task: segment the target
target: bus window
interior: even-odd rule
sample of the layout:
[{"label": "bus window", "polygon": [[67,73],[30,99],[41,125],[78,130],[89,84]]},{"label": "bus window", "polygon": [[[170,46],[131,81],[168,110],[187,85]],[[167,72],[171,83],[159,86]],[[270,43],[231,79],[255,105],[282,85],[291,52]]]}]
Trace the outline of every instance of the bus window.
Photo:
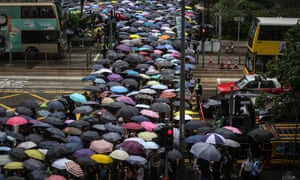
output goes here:
[{"label": "bus window", "polygon": [[54,43],[57,41],[58,35],[58,33],[59,32],[51,30],[47,31],[42,30],[44,31],[22,31],[22,43],[28,44],[39,43]]},{"label": "bus window", "polygon": [[245,63],[245,65],[248,71],[250,72],[254,71],[254,67],[253,60],[254,62],[253,55],[253,54],[248,51],[246,54]]},{"label": "bus window", "polygon": [[29,6],[22,6],[21,9],[21,18],[55,18],[55,15],[51,6],[35,6],[37,7]]}]

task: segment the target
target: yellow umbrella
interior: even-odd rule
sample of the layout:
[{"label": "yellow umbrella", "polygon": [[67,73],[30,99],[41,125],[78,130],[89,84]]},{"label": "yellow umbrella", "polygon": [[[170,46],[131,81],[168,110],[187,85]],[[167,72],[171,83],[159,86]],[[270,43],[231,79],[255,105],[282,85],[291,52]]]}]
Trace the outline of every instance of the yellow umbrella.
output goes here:
[{"label": "yellow umbrella", "polygon": [[141,138],[146,141],[152,141],[153,139],[158,137],[158,135],[156,133],[147,131],[142,132],[138,133],[138,137]]},{"label": "yellow umbrella", "polygon": [[24,167],[22,162],[16,161],[11,161],[13,162],[9,162],[5,164],[4,169],[23,169]]},{"label": "yellow umbrella", "polygon": [[[186,110],[184,111],[185,115],[192,115],[196,113],[190,110]],[[178,111],[174,113],[175,116],[179,116],[180,115],[180,111]]]},{"label": "yellow umbrella", "polygon": [[45,155],[43,153],[36,149],[28,149],[30,150],[25,150],[24,152],[28,157],[39,160],[43,160],[45,159]]},{"label": "yellow umbrella", "polygon": [[161,83],[157,81],[147,81],[147,85],[151,85],[150,86],[152,85],[156,85]]},{"label": "yellow umbrella", "polygon": [[140,39],[142,37],[136,34],[131,34],[129,37],[132,39]]},{"label": "yellow umbrella", "polygon": [[108,155],[102,154],[94,154],[90,156],[90,159],[94,160],[96,163],[105,164],[111,164],[113,161],[112,157]]},{"label": "yellow umbrella", "polygon": [[193,8],[190,6],[185,6],[185,9],[190,10]]},{"label": "yellow umbrella", "polygon": [[145,74],[139,74],[140,77],[144,79],[150,79],[150,76],[149,76]]}]

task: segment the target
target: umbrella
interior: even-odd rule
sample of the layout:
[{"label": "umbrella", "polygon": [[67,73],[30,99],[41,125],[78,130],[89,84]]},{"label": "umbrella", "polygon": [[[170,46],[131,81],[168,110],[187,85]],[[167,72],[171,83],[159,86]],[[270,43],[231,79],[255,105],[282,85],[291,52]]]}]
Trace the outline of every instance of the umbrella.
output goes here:
[{"label": "umbrella", "polygon": [[155,149],[159,149],[160,147],[158,144],[152,141],[148,141],[143,144],[145,149],[154,150]]},{"label": "umbrella", "polygon": [[159,114],[156,112],[151,110],[145,109],[144,109],[140,111],[140,115],[141,114],[148,117],[153,118],[159,118]]},{"label": "umbrella", "polygon": [[77,128],[82,129],[89,126],[91,124],[89,122],[82,120],[78,120],[74,121],[67,125],[70,127],[73,127]]},{"label": "umbrella", "polygon": [[50,109],[57,110],[58,111],[66,109],[65,108],[65,106],[61,102],[57,100],[55,100],[47,102],[47,108]]},{"label": "umbrella", "polygon": [[35,142],[31,141],[24,141],[26,142],[21,142],[21,143],[17,145],[17,147],[27,149],[35,148],[37,145]]},{"label": "umbrella", "polygon": [[28,122],[24,117],[20,116],[15,116],[8,118],[5,123],[7,125],[15,125],[13,126],[18,125],[24,125],[28,123]]},{"label": "umbrella", "polygon": [[33,169],[35,170],[31,170],[27,175],[27,178],[31,180],[46,180],[49,175],[49,174],[46,170],[38,169]]},{"label": "umbrella", "polygon": [[144,165],[148,162],[147,161],[144,157],[136,155],[129,155],[125,160],[131,164],[140,165]]},{"label": "umbrella", "polygon": [[24,99],[26,100],[22,100],[17,106],[21,106],[26,107],[32,109],[30,108],[35,108],[39,107],[39,105],[35,100],[29,99]]},{"label": "umbrella", "polygon": [[50,128],[46,128],[45,130],[53,135],[57,135],[61,137],[65,137],[65,134],[61,129],[53,127],[48,127]]},{"label": "umbrella", "polygon": [[0,154],[0,166],[2,166],[8,163],[9,162],[13,161],[13,158],[8,154]]},{"label": "umbrella", "polygon": [[42,170],[44,168],[44,164],[40,161],[35,159],[28,159],[24,161],[23,164],[24,168],[28,170]]},{"label": "umbrella", "polygon": [[19,160],[23,160],[26,159],[27,156],[26,156],[24,152],[25,150],[24,148],[20,148],[16,147],[18,148],[13,148],[9,151],[9,155],[14,158]]},{"label": "umbrella", "polygon": [[132,87],[137,88],[139,84],[138,81],[134,80],[136,79],[130,78],[125,78],[127,79],[123,79],[121,83],[122,85],[129,88],[130,87]]},{"label": "umbrella", "polygon": [[3,168],[6,169],[14,170],[19,169],[23,169],[24,168],[23,163],[24,162],[15,161],[11,161],[13,162],[9,162],[5,164]]},{"label": "umbrella", "polygon": [[130,119],[131,121],[140,122],[146,121],[150,121],[151,120],[147,117],[142,115],[134,115],[136,116],[132,116]]},{"label": "umbrella", "polygon": [[138,137],[146,141],[152,141],[153,139],[158,137],[158,136],[155,132],[151,132],[146,131],[138,133]]},{"label": "umbrella", "polygon": [[81,106],[75,107],[75,110],[74,108],[73,113],[87,114],[93,111],[93,108],[91,106],[87,105],[85,105]]},{"label": "umbrella", "polygon": [[230,139],[225,139],[224,144],[223,142],[223,146],[233,147],[234,148],[241,147],[240,143],[234,140]]},{"label": "umbrella", "polygon": [[125,96],[120,96],[116,98],[116,101],[125,103],[131,105],[136,105],[136,103],[131,97]]},{"label": "umbrella", "polygon": [[103,139],[101,140],[95,140],[91,142],[89,148],[94,151],[98,153],[107,153],[112,151],[113,149],[113,144]]},{"label": "umbrella", "polygon": [[121,137],[120,133],[114,132],[109,132],[102,135],[102,137],[103,139],[108,141],[111,142],[116,142],[120,140],[121,140],[122,137]]},{"label": "umbrella", "polygon": [[182,159],[183,157],[181,153],[176,149],[173,148],[171,151],[168,151],[168,158],[173,160]]},{"label": "umbrella", "polygon": [[74,93],[69,96],[71,100],[77,103],[83,103],[87,102],[87,100],[85,96],[81,94],[77,93]]},{"label": "umbrella", "polygon": [[158,127],[158,125],[152,122],[148,121],[143,121],[142,123],[141,121],[141,126],[147,130],[147,131],[151,131],[156,128]]},{"label": "umbrella", "polygon": [[116,93],[127,93],[128,91],[129,90],[125,87],[120,85],[115,85],[117,86],[112,86],[110,89],[111,92]]},{"label": "umbrella", "polygon": [[40,147],[38,148],[47,149],[48,149],[54,146],[58,146],[60,143],[56,141],[50,140],[44,140],[46,141],[41,141],[38,146]]},{"label": "umbrella", "polygon": [[18,106],[17,108],[16,106],[15,112],[16,112],[20,115],[32,116],[33,115],[33,111],[29,108],[22,106]]},{"label": "umbrella", "polygon": [[46,157],[46,159],[50,159],[53,160],[58,158],[62,158],[63,156],[67,154],[67,152],[66,147],[62,144],[58,144],[60,145],[50,147],[47,152]]},{"label": "umbrella", "polygon": [[104,126],[107,131],[116,132],[118,132],[122,134],[124,133],[124,128],[122,126],[110,123],[106,123]]},{"label": "umbrella", "polygon": [[82,131],[78,128],[74,127],[66,127],[64,130],[65,133],[69,135],[81,135]]},{"label": "umbrella", "polygon": [[66,153],[71,153],[75,152],[75,151],[83,148],[83,146],[82,142],[77,142],[73,141],[75,142],[68,142],[63,145],[65,147]]},{"label": "umbrella", "polygon": [[198,135],[194,135],[188,136],[189,137],[185,138],[185,142],[188,143],[189,143],[193,144],[201,141],[201,138],[203,138],[203,135],[197,134]]},{"label": "umbrella", "polygon": [[224,138],[235,139],[237,136],[237,134],[236,134],[232,131],[226,128],[222,127],[223,128],[216,128],[214,131],[214,132],[219,134],[223,136]]},{"label": "umbrella", "polygon": [[133,106],[127,105],[128,106],[124,106],[117,111],[116,114],[117,117],[123,117],[124,119],[128,119],[128,121],[131,117],[139,114],[139,112],[137,108]]},{"label": "umbrella", "polygon": [[85,166],[92,166],[96,165],[96,162],[94,160],[90,159],[90,155],[89,157],[80,157],[75,159],[77,160],[74,160],[80,164],[80,165]]},{"label": "umbrella", "polygon": [[109,74],[107,77],[108,80],[113,81],[117,81],[118,82],[123,80],[124,79],[121,75],[116,73],[111,73],[113,74]]},{"label": "umbrella", "polygon": [[267,130],[263,129],[254,129],[250,131],[249,130],[248,134],[255,142],[260,143],[268,142],[273,136],[272,133]]},{"label": "umbrella", "polygon": [[230,130],[234,133],[237,134],[242,134],[242,133],[238,128],[231,126],[223,126],[223,128]]},{"label": "umbrella", "polygon": [[97,163],[104,164],[110,164],[114,161],[113,160],[109,155],[101,154],[94,154],[89,157]]},{"label": "umbrella", "polygon": [[[97,93],[100,89],[101,92],[103,88],[102,88],[98,86],[88,86],[87,90],[85,87],[84,90],[96,91]],[[107,82],[102,78],[96,78],[94,81],[94,83],[100,84],[104,84]]]},{"label": "umbrella", "polygon": [[51,165],[51,166],[60,170],[62,170],[66,169],[65,163],[71,161],[70,159],[64,158],[59,158],[61,159],[56,159]]},{"label": "umbrella", "polygon": [[90,142],[94,140],[101,139],[101,137],[97,131],[88,130],[88,131],[83,132],[80,136],[83,141]]},{"label": "umbrella", "polygon": [[145,154],[144,147],[143,145],[136,141],[132,140],[127,140],[125,141],[121,144],[121,146],[122,150],[126,151],[128,154],[135,155],[143,155]]},{"label": "umbrella", "polygon": [[127,52],[130,52],[131,51],[131,47],[125,44],[120,44],[116,46],[116,49]]},{"label": "umbrella", "polygon": [[66,178],[65,177],[60,175],[54,175],[56,174],[52,175],[51,175],[44,180],[66,180]]},{"label": "umbrella", "polygon": [[151,105],[151,109],[154,111],[161,113],[169,113],[171,111],[171,107],[166,103],[152,103]]},{"label": "umbrella", "polygon": [[184,125],[185,130],[190,131],[197,130],[195,129],[203,127],[205,126],[203,122],[202,121],[192,120],[193,121],[188,121],[185,125],[185,127]]},{"label": "umbrella", "polygon": [[95,152],[88,148],[84,148],[82,149],[76,150],[73,154],[74,157],[76,158],[85,157],[89,157],[94,154],[95,154]]},{"label": "umbrella", "polygon": [[[46,123],[56,126],[60,126],[64,125],[64,121],[61,119],[57,117],[50,116],[46,117],[43,121],[45,123]],[[47,124],[41,124],[41,122],[34,124],[34,126],[39,127],[47,127]]]},{"label": "umbrella", "polygon": [[30,150],[25,150],[24,152],[28,157],[39,160],[43,160],[45,159],[45,155],[38,150],[36,149],[28,149]]},{"label": "umbrella", "polygon": [[171,98],[176,97],[176,93],[172,92],[163,92],[158,96],[161,98]]},{"label": "umbrella", "polygon": [[199,143],[196,143],[191,147],[190,151],[195,157],[204,159],[208,161],[220,161],[221,155],[221,154],[214,145],[202,142],[197,142]]},{"label": "umbrella", "polygon": [[128,122],[126,124],[125,122],[122,126],[126,129],[131,130],[140,130],[144,128],[139,124],[134,122]]},{"label": "umbrella", "polygon": [[117,149],[113,151],[109,154],[113,159],[121,160],[125,160],[129,155],[126,151],[118,149]]},{"label": "umbrella", "polygon": [[75,176],[76,177],[80,177],[84,176],[84,173],[80,166],[80,165],[75,162],[71,160],[72,161],[69,161],[65,162],[66,171]]},{"label": "umbrella", "polygon": [[105,114],[100,117],[100,119],[104,121],[105,122],[113,122],[117,120],[117,117],[110,112],[106,112]]},{"label": "umbrella", "polygon": [[200,140],[200,141],[211,144],[223,144],[225,140],[225,139],[222,135],[215,133],[211,133],[204,135]]}]

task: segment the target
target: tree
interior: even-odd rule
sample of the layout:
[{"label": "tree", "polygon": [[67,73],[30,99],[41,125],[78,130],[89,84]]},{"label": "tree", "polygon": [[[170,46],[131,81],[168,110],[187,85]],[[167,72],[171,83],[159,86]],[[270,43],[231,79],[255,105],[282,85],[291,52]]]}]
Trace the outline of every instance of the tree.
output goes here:
[{"label": "tree", "polygon": [[282,84],[290,86],[290,90],[275,98],[273,106],[271,112],[274,117],[285,114],[289,115],[292,113],[294,114],[298,113],[300,106],[300,23],[294,26],[286,33],[284,37],[285,41],[285,48],[283,51],[283,56],[277,59],[276,58],[268,62],[266,76],[277,77]]}]

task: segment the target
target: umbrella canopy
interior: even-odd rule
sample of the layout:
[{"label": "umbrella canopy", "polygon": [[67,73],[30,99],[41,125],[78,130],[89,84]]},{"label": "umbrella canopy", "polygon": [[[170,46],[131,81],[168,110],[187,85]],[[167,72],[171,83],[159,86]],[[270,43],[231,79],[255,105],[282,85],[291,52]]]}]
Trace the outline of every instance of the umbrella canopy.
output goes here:
[{"label": "umbrella canopy", "polygon": [[136,105],[136,103],[131,97],[125,96],[120,96],[116,98],[116,101],[125,103],[131,105]]},{"label": "umbrella canopy", "polygon": [[200,141],[211,144],[223,144],[225,140],[225,139],[222,135],[215,133],[211,133],[204,135],[200,140]]},{"label": "umbrella canopy", "polygon": [[65,170],[66,168],[65,163],[71,161],[72,161],[72,160],[65,158],[59,158],[61,159],[56,159],[51,165],[51,166],[60,170]]},{"label": "umbrella canopy", "polygon": [[3,168],[6,169],[14,170],[19,169],[23,169],[24,168],[23,163],[24,162],[15,161],[11,161],[13,162],[9,162],[5,164]]},{"label": "umbrella canopy", "polygon": [[147,161],[144,157],[136,155],[129,155],[125,160],[131,164],[140,165],[144,165],[148,162]]},{"label": "umbrella canopy", "polygon": [[158,144],[152,141],[148,141],[143,144],[143,145],[145,149],[152,150],[159,149],[160,147]]},{"label": "umbrella canopy", "polygon": [[117,86],[112,86],[110,89],[110,91],[114,93],[118,93],[122,94],[123,93],[127,93],[128,91],[129,90],[125,87],[120,85],[115,85]]},{"label": "umbrella canopy", "polygon": [[139,124],[134,122],[128,122],[126,124],[125,122],[122,126],[126,129],[131,130],[140,130],[144,128]]},{"label": "umbrella canopy", "polygon": [[158,136],[155,132],[151,132],[145,131],[146,132],[142,132],[138,133],[138,137],[146,141],[152,141],[153,139],[158,137]]},{"label": "umbrella canopy", "polygon": [[148,117],[152,118],[156,118],[156,119],[160,117],[158,113],[158,112],[153,111],[153,110],[144,109],[140,111],[140,115],[141,114]]},{"label": "umbrella canopy", "polygon": [[168,151],[168,158],[173,160],[182,159],[183,157],[181,153],[176,149],[172,149],[171,151]]},{"label": "umbrella canopy", "polygon": [[221,154],[214,145],[202,142],[197,142],[199,143],[196,143],[191,147],[190,151],[195,157],[204,159],[208,161],[220,161],[221,155]]},{"label": "umbrella canopy", "polygon": [[15,116],[8,118],[5,123],[7,125],[15,125],[13,126],[18,125],[24,125],[28,123],[28,122],[24,117],[20,116]]},{"label": "umbrella canopy", "polygon": [[59,175],[51,175],[44,180],[65,180],[67,179],[63,176]]},{"label": "umbrella canopy", "polygon": [[85,106],[81,106],[75,107],[75,110],[74,108],[73,113],[87,114],[93,111],[93,108],[92,107],[88,105],[83,105]]},{"label": "umbrella canopy", "polygon": [[230,139],[225,139],[224,144],[223,142],[223,146],[227,146],[229,147],[236,148],[241,147],[240,143],[234,140]]},{"label": "umbrella canopy", "polygon": [[91,142],[89,148],[94,151],[98,153],[107,153],[112,152],[113,148],[113,144],[103,139],[101,140],[95,140]]},{"label": "umbrella canopy", "polygon": [[126,120],[129,120],[131,117],[139,114],[139,110],[135,107],[128,105],[126,106],[124,106],[117,111],[116,114],[117,117],[122,117]]},{"label": "umbrella canopy", "polygon": [[30,150],[25,150],[24,152],[28,157],[39,160],[43,160],[45,159],[45,155],[40,151],[36,149],[28,149]]},{"label": "umbrella canopy", "polygon": [[203,122],[201,121],[195,120],[191,120],[193,121],[188,121],[185,125],[185,127],[184,125],[185,130],[192,131],[197,129],[198,128],[204,127],[205,126]]},{"label": "umbrella canopy", "polygon": [[222,127],[231,131],[236,134],[242,134],[242,133],[238,128],[231,126],[224,126]]},{"label": "umbrella canopy", "polygon": [[126,151],[118,149],[117,149],[113,151],[109,154],[113,159],[121,160],[125,160],[129,155]]},{"label": "umbrella canopy", "polygon": [[152,130],[158,127],[158,125],[157,124],[150,121],[144,121],[140,123],[141,126],[148,131],[154,131]]},{"label": "umbrella canopy", "polygon": [[47,102],[47,108],[50,109],[57,110],[58,111],[66,109],[65,108],[65,106],[60,101],[56,100],[52,100],[52,101]]},{"label": "umbrella canopy", "polygon": [[156,112],[163,113],[169,113],[171,110],[170,104],[169,106],[167,103],[152,103],[151,105],[151,109]]},{"label": "umbrella canopy", "polygon": [[87,101],[86,97],[83,95],[78,93],[74,93],[69,96],[71,100],[77,103],[86,103]]},{"label": "umbrella canopy", "polygon": [[27,149],[29,149],[37,147],[37,144],[32,141],[24,141],[26,142],[21,142],[21,143],[17,145],[17,147]]},{"label": "umbrella canopy", "polygon": [[20,106],[26,107],[32,109],[30,108],[35,108],[39,107],[38,101],[37,103],[35,100],[29,99],[25,99],[23,100],[17,105]]},{"label": "umbrella canopy", "polygon": [[80,177],[84,176],[84,173],[80,166],[80,165],[75,162],[71,160],[72,161],[69,161],[65,162],[66,171],[75,176],[76,177]]},{"label": "umbrella canopy", "polygon": [[101,154],[94,154],[89,157],[97,163],[104,164],[110,164],[114,161],[113,160],[109,155]]},{"label": "umbrella canopy", "polygon": [[23,164],[24,168],[28,170],[38,170],[36,169],[41,170],[44,168],[44,164],[40,161],[35,159],[28,159],[24,161]]},{"label": "umbrella canopy", "polygon": [[255,142],[260,143],[268,142],[273,136],[272,133],[267,130],[263,129],[255,129],[251,130],[248,134]]},{"label": "umbrella canopy", "polygon": [[102,137],[103,139],[113,143],[118,141],[122,139],[121,135],[119,134],[121,133],[113,132],[109,132],[102,135]]},{"label": "umbrella canopy", "polygon": [[85,157],[89,157],[94,154],[95,154],[95,152],[88,148],[84,148],[82,149],[76,150],[73,154],[74,157],[76,158]]},{"label": "umbrella canopy", "polygon": [[126,140],[128,141],[124,141],[121,145],[122,150],[126,151],[128,154],[135,155],[143,155],[145,154],[144,147],[143,145],[136,141],[130,140]]}]

